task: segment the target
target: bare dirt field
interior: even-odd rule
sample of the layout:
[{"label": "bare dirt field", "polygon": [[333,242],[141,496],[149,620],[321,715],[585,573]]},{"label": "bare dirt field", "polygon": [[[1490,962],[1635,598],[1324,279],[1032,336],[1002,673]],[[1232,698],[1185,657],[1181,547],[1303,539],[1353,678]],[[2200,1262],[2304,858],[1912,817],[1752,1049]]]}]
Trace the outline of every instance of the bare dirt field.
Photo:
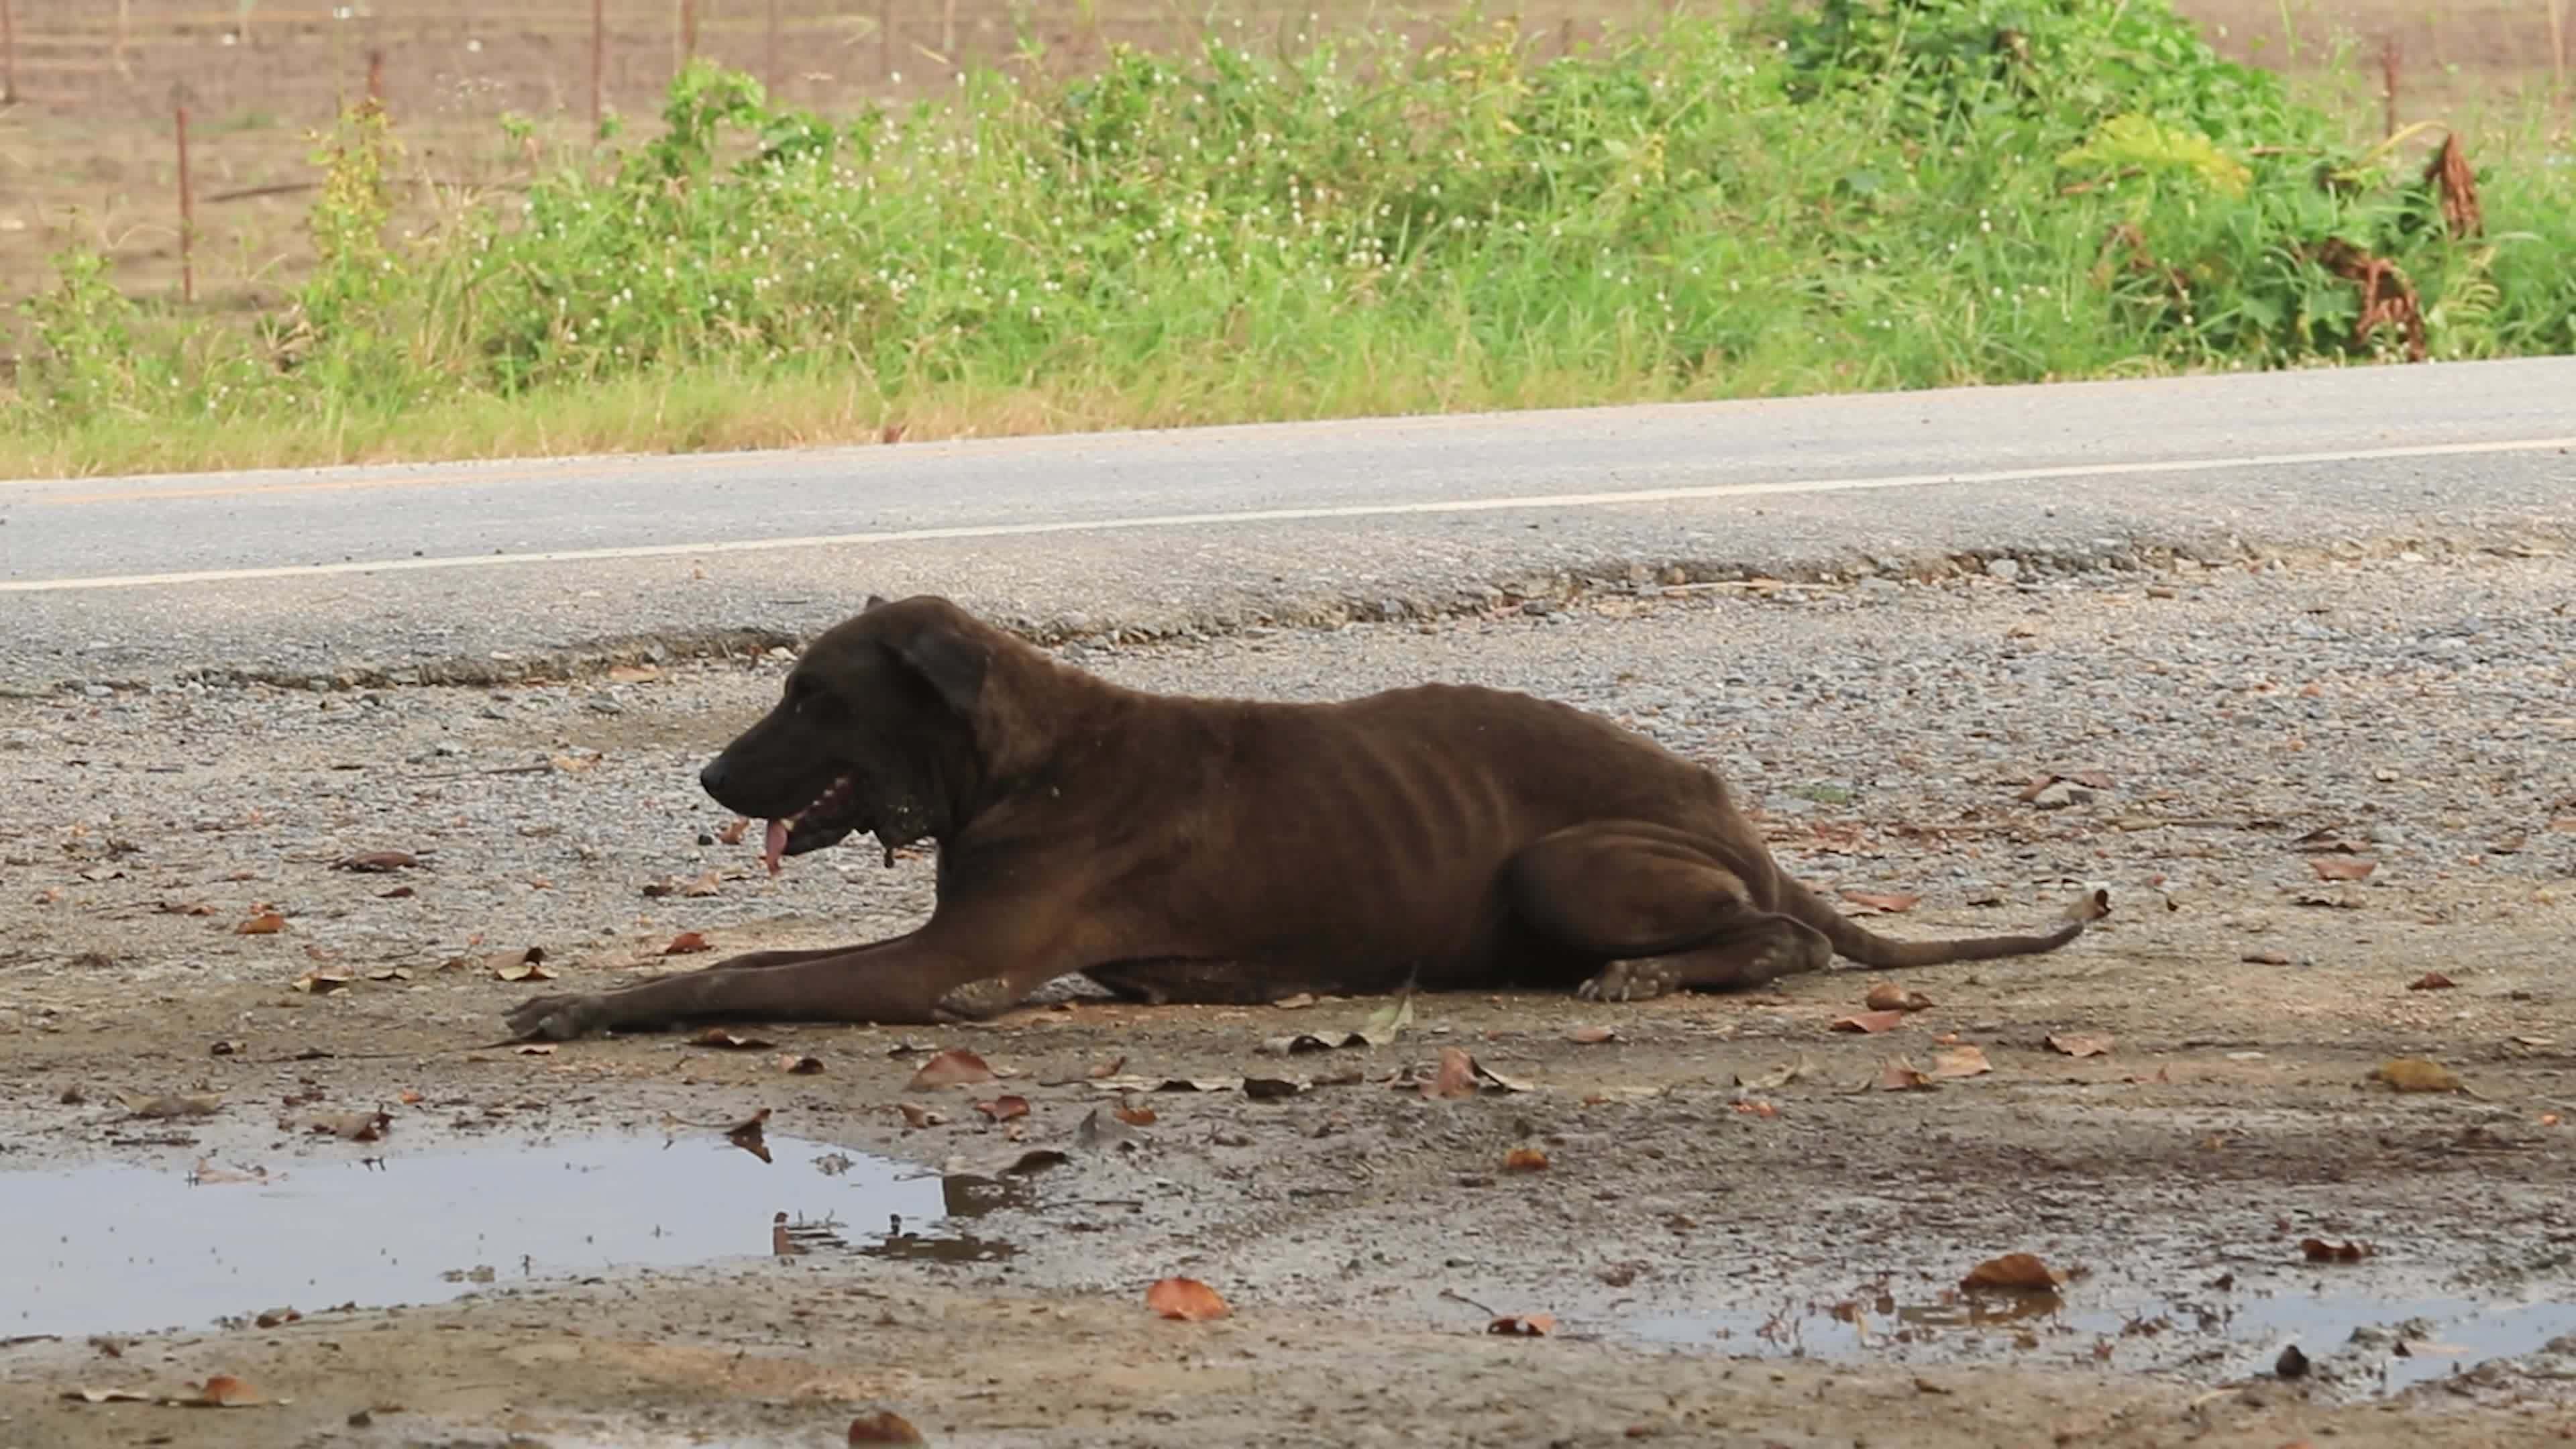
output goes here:
[{"label": "bare dirt field", "polygon": [[[767,878],[692,780],[697,764],[774,695],[777,658],[495,691],[188,689],[0,700],[0,1221],[0,1445],[827,1445],[859,1414],[890,1408],[939,1445],[1069,1445],[2490,1446],[2576,1441],[2576,1044],[2566,943],[2576,925],[2576,564],[2544,554],[1604,597],[1560,613],[1067,652],[1134,685],[1308,698],[1436,677],[1524,687],[1606,711],[1735,779],[1790,867],[1901,935],[2035,922],[2091,879],[2109,883],[2115,914],[2062,954],[1903,975],[1932,1005],[1878,1034],[1836,1030],[1880,976],[1841,970],[1760,994],[1607,1007],[1542,996],[1420,996],[1389,1043],[1274,1053],[1276,1038],[1357,1031],[1392,1001],[1149,1009],[1068,995],[981,1027],[897,1030],[756,1025],[525,1049],[496,1040],[511,1003],[771,944],[862,940],[918,918],[930,863],[842,849]],[[2047,1293],[1965,1292],[1972,1267],[2020,1251],[2071,1275]],[[1146,1287],[1173,1274],[1205,1281],[1234,1311],[1212,1322],[1157,1318]],[[1420,1089],[1445,1048],[1463,1048],[1500,1080],[1461,1100]],[[916,1089],[913,1074],[947,1048],[979,1053],[996,1080]],[[217,1375],[257,1404],[180,1407]],[[1550,1314],[1544,1337],[1489,1332],[1496,1317]],[[725,1131],[766,1112],[757,1155]]]},{"label": "bare dirt field", "polygon": [[[189,100],[197,214],[196,293],[205,307],[246,311],[274,302],[309,255],[301,228],[313,175],[308,134],[366,89],[370,51],[383,53],[382,90],[420,176],[461,187],[512,187],[529,175],[529,154],[503,139],[498,120],[507,111],[537,120],[540,137],[572,140],[589,108],[589,7],[578,0],[455,0],[347,6],[214,5],[194,0],[33,7],[19,0],[17,105],[0,109],[0,303],[13,303],[50,283],[46,257],[75,238],[110,254],[121,282],[138,295],[177,296],[179,271],[174,99]],[[2390,0],[2309,0],[2287,5],[2241,0],[2190,0],[2181,8],[2204,23],[2224,51],[2313,81],[2372,126],[2379,120],[2379,46],[2392,37],[2400,47],[2403,120],[2462,116],[2527,88],[2545,88],[2553,76],[2549,0],[2495,0],[2431,7]],[[869,98],[934,96],[950,86],[956,65],[999,63],[1016,51],[1015,7],[984,0],[932,5],[781,0],[774,40],[766,7],[749,0],[698,0],[697,52],[766,76],[785,98],[830,112]],[[1030,12],[1024,21],[1051,68],[1073,72],[1094,64],[1112,42],[1186,46],[1201,27],[1198,12],[1105,3]],[[678,57],[680,6],[611,0],[603,52],[604,91],[611,109],[649,119]],[[1310,23],[1427,29],[1424,10],[1251,0],[1212,12],[1255,42],[1293,37]],[[1635,9],[1540,2],[1516,12],[1541,49],[1577,44]],[[424,202],[407,219],[422,225],[436,210]]]}]

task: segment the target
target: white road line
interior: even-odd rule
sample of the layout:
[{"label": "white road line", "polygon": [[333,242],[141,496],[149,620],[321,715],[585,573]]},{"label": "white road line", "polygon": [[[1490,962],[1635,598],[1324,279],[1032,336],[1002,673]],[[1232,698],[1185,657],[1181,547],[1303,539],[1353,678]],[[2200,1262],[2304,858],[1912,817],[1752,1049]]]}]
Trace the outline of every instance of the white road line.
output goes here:
[{"label": "white road line", "polygon": [[2346,450],[1952,472],[1424,501],[1161,514],[1090,520],[980,524],[856,533],[576,549],[514,554],[488,554],[9,581],[0,581],[0,593],[30,593],[197,584],[551,563],[675,557],[1070,533],[1104,533],[1203,526],[1544,509],[1597,508],[1773,495],[1866,491],[1957,484],[1989,484],[2067,478],[2099,478],[2572,449],[2576,436]]}]

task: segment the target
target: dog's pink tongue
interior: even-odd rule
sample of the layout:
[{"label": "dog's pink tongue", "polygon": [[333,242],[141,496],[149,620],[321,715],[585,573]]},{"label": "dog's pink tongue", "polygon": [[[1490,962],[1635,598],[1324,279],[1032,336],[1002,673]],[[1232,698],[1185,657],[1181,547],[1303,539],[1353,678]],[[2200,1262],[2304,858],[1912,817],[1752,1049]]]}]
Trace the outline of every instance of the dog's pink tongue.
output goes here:
[{"label": "dog's pink tongue", "polygon": [[785,821],[773,819],[767,822],[764,841],[763,860],[767,870],[773,877],[781,872],[781,864],[789,834],[789,825]]}]

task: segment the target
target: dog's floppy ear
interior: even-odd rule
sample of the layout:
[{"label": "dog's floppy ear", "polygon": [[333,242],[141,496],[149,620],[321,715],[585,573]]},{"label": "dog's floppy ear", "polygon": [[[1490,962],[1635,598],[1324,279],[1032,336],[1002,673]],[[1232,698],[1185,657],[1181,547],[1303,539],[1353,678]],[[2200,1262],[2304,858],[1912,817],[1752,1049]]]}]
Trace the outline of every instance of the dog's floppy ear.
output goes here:
[{"label": "dog's floppy ear", "polygon": [[947,621],[933,618],[894,632],[885,639],[886,646],[905,667],[927,684],[946,705],[962,717],[970,714],[981,692],[989,660],[984,642]]}]

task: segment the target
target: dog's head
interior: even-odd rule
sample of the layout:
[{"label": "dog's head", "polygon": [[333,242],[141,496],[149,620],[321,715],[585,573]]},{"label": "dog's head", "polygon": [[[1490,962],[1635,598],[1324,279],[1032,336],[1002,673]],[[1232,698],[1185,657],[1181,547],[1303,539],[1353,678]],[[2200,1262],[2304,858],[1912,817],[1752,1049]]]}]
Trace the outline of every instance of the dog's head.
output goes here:
[{"label": "dog's head", "polygon": [[701,786],[719,803],[738,814],[769,822],[766,852],[774,870],[778,857],[822,849],[860,831],[872,832],[887,850],[959,827],[977,781],[977,719],[995,649],[995,634],[943,598],[920,596],[892,603],[872,597],[864,611],[821,635],[792,666],[780,702],[701,769]]}]

